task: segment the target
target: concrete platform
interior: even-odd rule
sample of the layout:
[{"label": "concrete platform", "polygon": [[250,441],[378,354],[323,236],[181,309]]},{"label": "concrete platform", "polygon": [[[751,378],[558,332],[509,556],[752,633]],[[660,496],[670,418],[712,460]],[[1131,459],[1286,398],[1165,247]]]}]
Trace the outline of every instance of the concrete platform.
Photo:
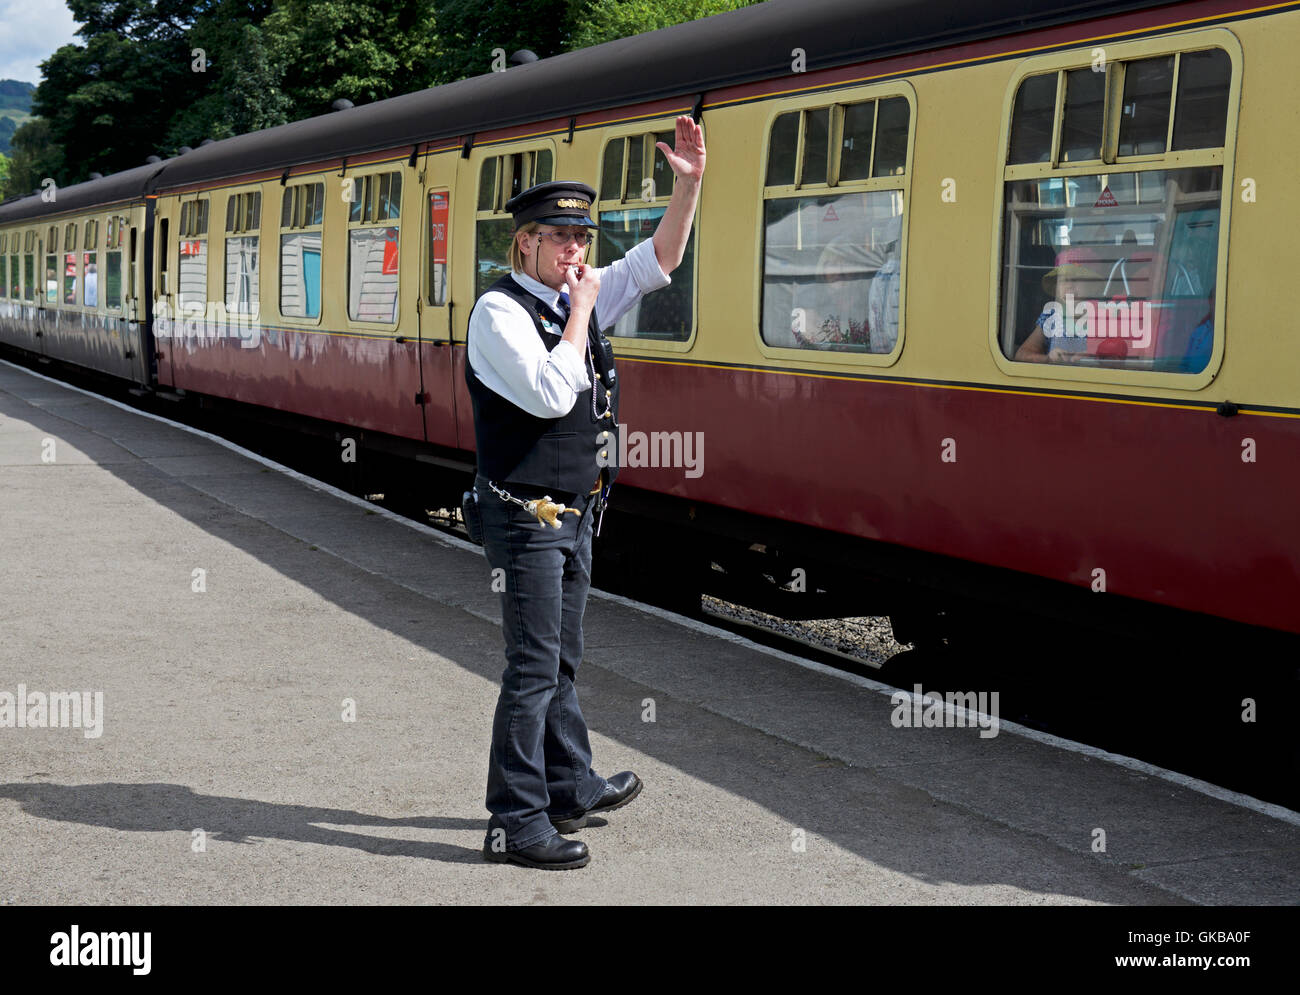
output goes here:
[{"label": "concrete platform", "polygon": [[[497,602],[481,552],[371,509],[202,437],[2,364],[0,383],[0,692],[103,692],[102,735],[76,728],[0,728],[0,903],[491,903],[1294,904],[1300,897],[1300,817],[1234,796],[1213,797],[1143,766],[1064,748],[1006,727],[990,739],[971,729],[895,729],[889,691],[614,598],[594,597],[587,613],[588,648],[580,685],[599,770],[637,769],[647,785],[639,800],[580,833],[594,857],[584,870],[550,874],[482,861],[487,743],[503,657]],[[355,702],[355,721],[344,721],[345,700]]]}]

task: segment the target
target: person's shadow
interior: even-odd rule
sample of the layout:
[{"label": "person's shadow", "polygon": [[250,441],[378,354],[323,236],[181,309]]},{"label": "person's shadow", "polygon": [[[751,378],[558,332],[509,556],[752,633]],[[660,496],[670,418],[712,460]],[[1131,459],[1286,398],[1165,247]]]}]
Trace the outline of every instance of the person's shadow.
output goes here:
[{"label": "person's shadow", "polygon": [[217,841],[252,844],[258,837],[349,847],[376,855],[416,857],[458,863],[481,862],[481,851],[444,843],[391,839],[323,827],[314,823],[430,829],[485,829],[487,820],[422,816],[392,819],[346,810],[271,803],[231,797],[198,794],[184,785],[161,783],[107,783],[80,785],[45,783],[0,783],[0,797],[17,800],[25,813],[36,817],[130,831],[150,832],[203,830],[206,836]]}]

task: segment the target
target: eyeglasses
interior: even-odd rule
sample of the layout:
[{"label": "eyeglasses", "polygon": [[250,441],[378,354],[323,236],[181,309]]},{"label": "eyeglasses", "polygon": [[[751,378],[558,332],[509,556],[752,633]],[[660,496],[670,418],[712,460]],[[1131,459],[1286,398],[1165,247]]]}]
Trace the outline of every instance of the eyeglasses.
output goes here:
[{"label": "eyeglasses", "polygon": [[566,231],[552,230],[554,231],[538,232],[538,236],[546,236],[557,246],[567,245],[571,241],[576,241],[579,246],[586,246],[591,240],[591,234],[586,231]]}]

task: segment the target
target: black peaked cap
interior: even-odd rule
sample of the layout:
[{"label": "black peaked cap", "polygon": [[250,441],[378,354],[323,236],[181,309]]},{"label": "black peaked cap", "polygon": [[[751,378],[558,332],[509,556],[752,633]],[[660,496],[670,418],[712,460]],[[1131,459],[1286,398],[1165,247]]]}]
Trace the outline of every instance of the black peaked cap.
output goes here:
[{"label": "black peaked cap", "polygon": [[590,228],[599,228],[588,214],[597,194],[594,189],[586,184],[572,181],[553,181],[535,185],[510,199],[504,207],[513,215],[516,228],[533,221],[559,226],[582,226]]}]

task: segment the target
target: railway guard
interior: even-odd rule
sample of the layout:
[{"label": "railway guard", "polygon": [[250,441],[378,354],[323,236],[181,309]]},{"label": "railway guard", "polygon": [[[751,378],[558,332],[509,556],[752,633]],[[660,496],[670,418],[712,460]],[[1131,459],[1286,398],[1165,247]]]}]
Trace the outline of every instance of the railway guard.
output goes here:
[{"label": "railway guard", "polygon": [[641,792],[641,780],[629,770],[605,779],[594,772],[588,734],[574,685],[583,650],[583,618],[589,589],[592,537],[618,467],[597,456],[616,447],[619,389],[611,344],[602,334],[645,294],[667,285],[687,246],[705,164],[702,130],[688,115],[676,121],[675,148],[658,143],[677,178],[669,204],[653,236],[601,270],[584,264],[595,190],[578,182],[548,182],[523,191],[506,205],[516,224],[510,255],[512,270],[478,298],[468,326],[466,378],[473,405],[478,461],[474,492],[467,496],[467,521],[477,515],[489,566],[504,580],[501,602],[507,664],[493,722],[486,801],[491,816],[483,853],[488,860],[548,869],[585,867],[590,858],[586,844],[561,835],[584,827],[588,814],[620,808]]}]

